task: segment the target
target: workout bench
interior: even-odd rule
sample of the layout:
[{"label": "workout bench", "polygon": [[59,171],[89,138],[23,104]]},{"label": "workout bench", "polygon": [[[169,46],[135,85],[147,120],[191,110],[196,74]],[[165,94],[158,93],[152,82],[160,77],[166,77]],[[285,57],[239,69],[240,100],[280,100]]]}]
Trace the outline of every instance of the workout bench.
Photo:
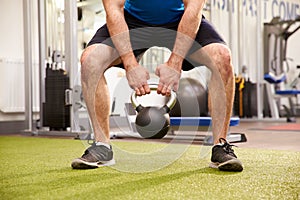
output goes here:
[{"label": "workout bench", "polygon": [[277,101],[281,98],[288,98],[290,106],[290,111],[284,104],[283,106],[285,110],[287,113],[287,121],[290,122],[294,122],[294,119],[291,117],[294,117],[296,113],[293,103],[291,98],[297,98],[297,94],[298,96],[300,94],[300,90],[294,89],[275,89],[275,85],[282,83],[286,80],[286,76],[287,75],[283,74],[280,76],[276,76],[271,73],[268,73],[264,75],[264,80],[267,81],[266,87],[267,93],[268,101],[270,108],[272,118],[278,119],[280,118],[279,113],[279,109],[277,103]]},{"label": "workout bench", "polygon": [[[170,121],[171,129],[170,134],[166,135],[166,137],[168,137],[176,135],[177,138],[186,139],[190,139],[194,138],[194,140],[199,140],[203,141],[203,143],[208,145],[213,144],[213,136],[210,134],[203,135],[197,134],[198,135],[192,134],[194,135],[182,134],[177,134],[174,132],[179,131],[209,131],[212,123],[212,118],[210,117],[170,117]],[[230,142],[246,142],[247,140],[245,134],[241,133],[231,133],[229,132],[227,136],[227,140]],[[231,117],[229,126],[238,126],[240,121],[241,120],[237,117]]]}]

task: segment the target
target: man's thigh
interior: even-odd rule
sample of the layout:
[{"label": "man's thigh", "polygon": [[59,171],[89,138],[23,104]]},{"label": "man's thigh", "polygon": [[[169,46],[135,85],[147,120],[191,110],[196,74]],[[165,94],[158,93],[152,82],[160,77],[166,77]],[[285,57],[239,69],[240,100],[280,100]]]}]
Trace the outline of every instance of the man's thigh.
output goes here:
[{"label": "man's thigh", "polygon": [[188,53],[186,58],[183,63],[182,70],[187,71],[193,69],[193,68],[204,64],[208,58],[214,56],[214,54],[213,49],[217,49],[220,47],[226,47],[225,42],[221,36],[210,22],[203,17],[201,23],[200,27],[193,43]]},{"label": "man's thigh", "polygon": [[116,49],[112,47],[105,44],[100,43],[96,43],[87,47],[83,52],[81,56],[81,64],[84,65],[91,65],[100,67],[107,68],[111,66],[116,65],[121,63],[121,60],[118,53]]}]

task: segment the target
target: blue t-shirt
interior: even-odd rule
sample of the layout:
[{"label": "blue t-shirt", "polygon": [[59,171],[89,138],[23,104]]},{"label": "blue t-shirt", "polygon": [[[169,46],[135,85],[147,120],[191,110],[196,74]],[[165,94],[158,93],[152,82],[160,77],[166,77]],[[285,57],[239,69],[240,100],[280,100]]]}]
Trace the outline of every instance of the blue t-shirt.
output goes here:
[{"label": "blue t-shirt", "polygon": [[180,20],[181,17],[184,11],[184,5],[182,0],[126,0],[125,4],[124,9],[132,15],[140,20],[149,24],[157,25],[169,23],[174,22]]}]

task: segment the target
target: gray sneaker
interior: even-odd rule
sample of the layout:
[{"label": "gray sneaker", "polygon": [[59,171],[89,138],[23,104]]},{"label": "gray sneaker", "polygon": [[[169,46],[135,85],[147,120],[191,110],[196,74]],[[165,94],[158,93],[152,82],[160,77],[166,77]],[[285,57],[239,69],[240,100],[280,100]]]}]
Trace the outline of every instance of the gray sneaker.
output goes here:
[{"label": "gray sneaker", "polygon": [[92,169],[97,168],[101,166],[108,166],[116,164],[115,163],[115,159],[114,161],[112,147],[108,148],[107,147],[102,145],[98,146],[94,142],[89,148],[85,150],[84,154],[79,158],[73,160],[71,164],[72,168],[75,169]]},{"label": "gray sneaker", "polygon": [[239,172],[243,170],[243,166],[240,160],[238,160],[236,154],[235,156],[234,151],[232,148],[233,145],[229,144],[224,138],[220,138],[219,140],[221,144],[222,145],[215,145],[212,149],[211,163],[210,163],[209,167],[213,168],[217,168],[222,171],[230,171]]}]

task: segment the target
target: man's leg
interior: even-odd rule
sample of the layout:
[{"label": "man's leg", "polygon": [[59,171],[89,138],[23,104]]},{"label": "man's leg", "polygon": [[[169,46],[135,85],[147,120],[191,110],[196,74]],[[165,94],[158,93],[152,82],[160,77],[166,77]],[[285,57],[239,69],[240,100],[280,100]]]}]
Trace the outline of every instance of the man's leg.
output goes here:
[{"label": "man's leg", "polygon": [[81,79],[83,96],[86,104],[94,132],[95,142],[92,147],[88,148],[84,155],[80,158],[74,160],[72,163],[72,168],[94,168],[103,165],[113,164],[112,159],[113,161],[112,151],[109,142],[110,137],[109,134],[109,123],[110,101],[108,87],[104,75],[105,70],[114,64],[116,64],[113,61],[117,62],[118,58],[118,53],[112,48],[103,44],[95,44],[86,48],[83,53],[81,59]]},{"label": "man's leg", "polygon": [[81,59],[81,79],[83,95],[85,101],[87,106],[90,118],[92,123],[93,129],[95,136],[95,141],[100,142],[109,143],[109,123],[110,101],[109,93],[104,75],[105,70],[110,67],[114,60],[118,58],[117,52],[112,48],[106,45],[100,44],[96,44],[88,47],[83,53]]},{"label": "man's leg", "polygon": [[[212,162],[210,166],[225,171],[243,171],[242,163],[237,158],[232,149],[230,144],[226,140],[233,106],[234,94],[235,90],[233,66],[231,60],[231,54],[229,49],[226,45],[218,43],[212,43],[198,50],[190,56],[191,59],[208,67],[212,73],[209,85],[210,105],[210,110],[212,118],[212,126],[214,142],[215,145],[212,151]],[[218,145],[219,143],[223,143],[222,145]]]},{"label": "man's leg", "polygon": [[219,138],[226,138],[228,131],[233,104],[234,94],[235,90],[233,69],[231,61],[231,56],[230,51],[226,45],[218,43],[214,43],[209,45],[205,46],[190,56],[191,59],[195,61],[205,65],[211,70],[212,74],[211,80],[209,85],[210,105],[210,110],[212,118],[213,133],[214,139],[214,144],[219,143]]}]

